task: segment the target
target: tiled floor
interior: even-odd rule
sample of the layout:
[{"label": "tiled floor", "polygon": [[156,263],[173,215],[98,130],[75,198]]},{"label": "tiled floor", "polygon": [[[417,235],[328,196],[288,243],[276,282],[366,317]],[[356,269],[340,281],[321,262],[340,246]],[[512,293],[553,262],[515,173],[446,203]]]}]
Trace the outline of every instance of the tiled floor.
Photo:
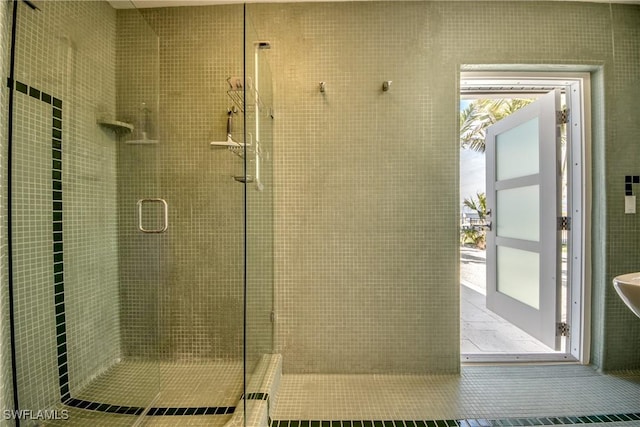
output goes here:
[{"label": "tiled floor", "polygon": [[[277,420],[418,420],[491,419],[636,413],[640,412],[640,373],[621,375],[603,375],[586,366],[566,364],[530,366],[515,365],[507,366],[464,366],[460,375],[283,375],[272,419]],[[639,426],[640,420],[621,424]]]},{"label": "tiled floor", "polygon": [[142,417],[122,415],[105,413],[74,408],[64,408],[68,410],[68,420],[47,421],[41,425],[45,426],[66,427],[130,427],[134,426],[147,427],[172,427],[193,426],[222,427],[231,419],[232,415],[194,416],[180,416]]},{"label": "tiled floor", "polygon": [[116,405],[131,406],[180,407],[235,406],[242,394],[243,372],[242,362],[217,362],[181,363],[124,361],[97,378],[87,388],[72,396],[79,399]]},{"label": "tiled floor", "polygon": [[[340,420],[339,427],[375,427],[374,420],[382,427],[412,427],[447,426],[445,420],[449,420],[452,426],[471,427],[483,426],[482,420],[514,420],[544,417],[574,417],[615,414],[638,414],[637,421],[593,423],[589,426],[629,427],[640,426],[640,372],[603,375],[586,366],[564,364],[560,365],[543,365],[463,366],[460,375],[286,375],[280,379],[280,389],[272,403],[273,409],[271,416],[277,427],[338,427],[334,421]],[[241,381],[224,387],[223,382],[229,380],[242,368],[233,364],[222,366],[218,364],[207,365],[153,366],[149,364],[126,363],[102,378],[81,396],[86,399],[99,397],[100,390],[107,396],[116,397],[113,381],[130,375],[129,384],[139,381],[148,385],[153,382],[142,377],[144,373],[164,371],[168,392],[160,393],[152,405],[219,405],[227,402],[220,389],[241,389]],[[231,419],[231,415],[139,417],[103,413],[67,407],[70,419],[44,423],[49,426],[168,426],[204,426],[221,427]],[[129,388],[132,397],[141,390],[148,391],[146,386],[139,389]],[[512,425],[535,425],[517,422]],[[188,400],[179,402],[178,395]],[[474,420],[474,424],[460,420]],[[131,406],[132,401],[121,401]],[[212,400],[218,394],[219,401]]]},{"label": "tiled floor", "polygon": [[[116,406],[143,407],[236,407],[243,391],[243,362],[216,362],[180,363],[128,361],[123,361],[98,377],[85,390],[72,394],[74,398],[86,401],[104,403]],[[139,417],[64,407],[59,407],[68,411],[68,420],[49,421],[45,425],[60,426],[133,426]],[[230,419],[232,415],[208,415],[206,416],[143,416],[138,426],[222,426]]]}]

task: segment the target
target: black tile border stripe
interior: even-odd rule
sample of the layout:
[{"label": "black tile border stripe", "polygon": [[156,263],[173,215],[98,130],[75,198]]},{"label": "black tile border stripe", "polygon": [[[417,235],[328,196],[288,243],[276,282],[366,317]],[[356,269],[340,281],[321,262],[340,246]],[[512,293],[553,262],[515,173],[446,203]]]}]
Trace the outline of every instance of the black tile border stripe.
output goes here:
[{"label": "black tile border stripe", "polygon": [[220,406],[186,407],[151,407],[145,414],[145,408],[138,406],[122,406],[84,400],[80,399],[71,398],[63,403],[68,406],[86,410],[123,415],[130,415],[139,416],[143,414],[146,416],[179,416],[212,415],[217,415],[234,414],[236,407]]},{"label": "black tile border stripe", "polygon": [[67,406],[88,410],[109,413],[127,415],[141,415],[144,411],[144,407],[111,405],[104,403],[95,402],[72,398],[71,398],[63,403]]},{"label": "black tile border stripe", "polygon": [[304,420],[271,420],[270,427],[496,427],[519,426],[566,425],[577,425],[599,423],[606,423],[640,421],[640,412],[636,413],[608,414],[573,416],[514,417],[500,418],[473,418],[429,420]]},{"label": "black tile border stripe", "polygon": [[236,407],[229,407],[221,406],[219,407],[156,407],[150,408],[146,415],[149,416],[175,416],[210,415],[215,415],[234,414]]},{"label": "black tile border stripe", "polygon": [[636,175],[637,176],[626,175],[625,178],[625,195],[628,196],[632,196],[633,194],[633,184],[637,184],[640,183],[640,176]]},{"label": "black tile border stripe", "polygon": [[[63,182],[62,178],[63,162],[63,101],[43,91],[16,80],[13,87],[19,92],[52,106],[51,149],[52,156],[51,169],[52,196],[53,254],[54,263],[53,268],[56,346],[60,399],[64,405],[87,410],[124,415],[140,415],[146,412],[144,407],[115,405],[73,398],[70,393],[67,351],[66,319],[65,314],[63,220]],[[211,407],[152,407],[145,414],[149,416],[213,415],[234,413],[235,407],[219,406]],[[7,84],[12,87],[11,80]],[[253,393],[257,395],[262,393]]]},{"label": "black tile border stripe", "polygon": [[[267,393],[255,392],[253,393],[248,393],[246,396],[246,400],[255,400],[268,401],[269,399],[269,394]],[[240,398],[243,399],[244,396]]]},{"label": "black tile border stripe", "polygon": [[62,172],[63,166],[62,148],[63,144],[63,101],[43,91],[19,81],[15,81],[15,90],[52,106],[51,149],[52,156],[51,169],[52,201],[52,240],[53,244],[52,248],[54,261],[53,268],[54,298],[56,345],[59,386],[61,401],[66,401],[71,399],[69,384],[69,375],[67,361],[67,348],[64,281],[63,192]]},{"label": "black tile border stripe", "polygon": [[57,361],[60,397],[63,402],[71,399],[69,384],[69,376],[67,360],[67,348],[64,281],[63,192],[63,183],[62,179],[63,159],[62,153],[63,141],[63,101],[43,91],[19,81],[15,81],[15,90],[52,106],[51,137],[51,151],[52,155],[51,168],[52,202],[52,214],[53,244],[52,248],[54,261],[53,268],[55,324]]}]

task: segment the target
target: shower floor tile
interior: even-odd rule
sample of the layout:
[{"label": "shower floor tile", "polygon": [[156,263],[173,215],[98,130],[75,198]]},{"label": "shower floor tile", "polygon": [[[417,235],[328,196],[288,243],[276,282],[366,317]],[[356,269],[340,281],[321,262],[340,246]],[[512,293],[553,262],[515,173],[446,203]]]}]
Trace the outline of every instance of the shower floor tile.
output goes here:
[{"label": "shower floor tile", "polygon": [[68,415],[68,419],[49,420],[42,423],[43,426],[52,427],[84,427],[88,426],[103,427],[121,427],[132,426],[138,417],[133,416],[113,414],[85,410],[76,408],[72,408],[60,405],[56,410],[66,410]]},{"label": "shower floor tile", "polygon": [[215,427],[223,427],[227,422],[231,420],[232,415],[218,415],[214,416],[176,416],[146,417],[140,425],[144,427],[175,427],[182,426]]},{"label": "shower floor tile", "polygon": [[586,366],[567,365],[509,366],[464,366],[459,375],[283,375],[272,418],[276,420],[427,420],[521,418],[535,417],[635,413],[640,412],[640,372],[615,375],[603,375]]},{"label": "shower floor tile", "polygon": [[[42,425],[49,427],[128,427],[132,426],[138,422],[139,417],[135,416],[113,414],[65,407],[68,411],[68,420],[53,420],[44,422]],[[212,416],[169,416],[153,417],[149,416],[143,417],[138,425],[144,427],[170,427],[193,426],[222,427],[231,419],[232,415],[216,415]]]},{"label": "shower floor tile", "polygon": [[78,399],[115,405],[143,407],[218,407],[235,406],[240,398],[243,390],[243,362],[201,362],[179,363],[124,360],[99,376],[80,392],[73,393],[73,397]]}]

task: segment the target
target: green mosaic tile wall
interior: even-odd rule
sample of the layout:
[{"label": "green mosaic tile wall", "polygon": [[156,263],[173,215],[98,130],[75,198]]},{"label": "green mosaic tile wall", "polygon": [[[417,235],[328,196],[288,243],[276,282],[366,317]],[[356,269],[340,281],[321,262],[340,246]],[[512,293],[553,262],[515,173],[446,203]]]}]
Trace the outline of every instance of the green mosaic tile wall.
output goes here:
[{"label": "green mosaic tile wall", "polygon": [[[611,279],[619,274],[640,271],[640,260],[638,256],[640,245],[640,220],[637,215],[625,215],[623,209],[624,175],[640,175],[640,148],[635,141],[640,130],[640,120],[635,105],[640,94],[640,6],[627,7],[615,4],[611,8],[612,34],[614,41],[614,53],[611,66],[607,71],[609,95],[606,99],[608,127],[605,147],[607,203],[607,238],[604,282],[601,287],[594,283],[597,295],[603,298],[604,319],[600,321],[603,335],[602,348],[602,368],[609,370],[616,370],[640,367],[640,322],[620,300],[611,285]],[[637,183],[633,191],[637,194]]]},{"label": "green mosaic tile wall", "polygon": [[[16,93],[14,153],[14,224],[14,277],[18,383],[22,408],[43,409],[59,402],[63,381],[73,392],[116,361],[119,355],[117,212],[116,205],[116,149],[113,133],[103,131],[96,123],[97,110],[115,107],[115,12],[107,3],[89,2],[52,2],[42,4],[39,12],[19,2],[16,79],[29,86],[28,94]],[[53,197],[63,204],[64,241],[54,240],[52,211]],[[62,189],[52,186],[52,170],[62,170]],[[60,305],[58,285],[64,281],[65,305]],[[62,325],[66,326],[66,345],[58,347],[64,339]],[[58,108],[52,111],[52,95]],[[52,138],[59,148],[52,151]],[[66,321],[57,320],[62,313]]]},{"label": "green mosaic tile wall", "polygon": [[[637,114],[632,100],[637,98],[638,59],[637,6],[582,3],[518,2],[358,2],[352,3],[249,5],[258,32],[273,43],[271,55],[276,91],[276,251],[277,350],[283,353],[285,372],[450,372],[458,370],[458,345],[457,196],[458,176],[457,125],[457,71],[461,64],[536,64],[572,64],[603,67],[593,88],[602,92],[594,96],[593,118],[605,120],[593,128],[593,187],[594,195],[592,248],[593,344],[594,361],[604,369],[637,368],[640,364],[637,340],[639,324],[614,295],[610,284],[614,274],[637,270],[638,217],[622,215],[623,175],[633,175]],[[390,92],[380,91],[384,80],[393,80]],[[325,94],[317,90],[320,80],[328,84]],[[605,194],[608,208],[606,216],[600,213]]]},{"label": "green mosaic tile wall", "polygon": [[[277,350],[283,354],[284,372],[382,373],[387,372],[457,372],[459,364],[459,318],[457,276],[457,151],[454,128],[446,126],[455,116],[456,96],[446,97],[447,86],[455,96],[456,76],[454,65],[442,74],[431,16],[431,3],[361,3],[253,5],[249,9],[259,32],[273,43],[271,57],[276,87],[275,226]],[[394,81],[388,93],[381,89],[386,80]],[[319,82],[326,81],[326,92],[319,92]]]},{"label": "green mosaic tile wall", "polygon": [[17,366],[17,377],[21,404],[32,409],[46,408],[59,401],[54,307],[52,219],[51,214],[52,201],[51,178],[51,107],[27,95],[17,94],[14,113],[19,117],[30,117],[30,120],[18,119],[14,121],[13,178],[13,201],[14,295]]}]

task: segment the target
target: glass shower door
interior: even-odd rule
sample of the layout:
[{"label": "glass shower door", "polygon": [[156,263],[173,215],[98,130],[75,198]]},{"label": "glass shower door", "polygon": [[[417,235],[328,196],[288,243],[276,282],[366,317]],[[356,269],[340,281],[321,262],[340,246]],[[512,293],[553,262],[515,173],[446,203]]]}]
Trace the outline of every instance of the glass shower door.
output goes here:
[{"label": "glass shower door", "polygon": [[274,345],[273,326],[276,319],[273,300],[274,274],[274,215],[273,210],[274,186],[273,159],[274,151],[274,121],[272,76],[268,60],[272,47],[269,41],[259,37],[248,12],[245,16],[245,113],[245,175],[246,223],[245,264],[246,302],[245,316],[246,320],[245,343],[245,397],[246,419],[250,424],[257,420],[266,419],[270,387],[268,379],[273,378],[273,371],[278,356],[272,354]]},{"label": "glass shower door", "polygon": [[[117,56],[117,12],[106,2],[38,2],[35,8],[25,2],[13,2],[17,9],[15,63],[12,74],[11,197],[11,290],[14,316],[15,360],[18,408],[27,418],[57,407],[45,416],[85,420],[88,425],[100,417],[124,417],[123,424],[133,424],[158,395],[158,366],[145,362],[157,354],[157,289],[160,283],[161,233],[143,234],[139,228],[153,229],[164,222],[164,205],[142,203],[140,220],[138,200],[157,196],[156,151],[152,145],[127,145],[146,117],[127,117],[124,108],[128,101],[118,97],[128,89],[116,85],[125,57]],[[142,89],[134,103],[146,103],[152,111],[157,104],[157,37],[135,10],[131,11],[131,24],[137,28],[137,37],[126,42],[145,46],[148,54],[138,62],[128,62],[128,70]],[[135,309],[122,303],[132,292],[142,318],[134,325],[128,317]]]},{"label": "glass shower door", "polygon": [[115,119],[132,125],[131,131],[117,132],[117,179],[120,341],[121,369],[113,372],[126,384],[117,383],[117,393],[129,394],[128,403],[151,413],[154,409],[160,389],[160,362],[162,335],[159,295],[167,274],[164,268],[167,259],[166,242],[171,236],[170,214],[176,207],[168,202],[162,191],[160,162],[162,147],[168,143],[161,133],[159,118],[159,71],[160,67],[159,38],[140,11],[133,9],[119,9],[116,13],[116,46],[115,50],[116,92]]}]

